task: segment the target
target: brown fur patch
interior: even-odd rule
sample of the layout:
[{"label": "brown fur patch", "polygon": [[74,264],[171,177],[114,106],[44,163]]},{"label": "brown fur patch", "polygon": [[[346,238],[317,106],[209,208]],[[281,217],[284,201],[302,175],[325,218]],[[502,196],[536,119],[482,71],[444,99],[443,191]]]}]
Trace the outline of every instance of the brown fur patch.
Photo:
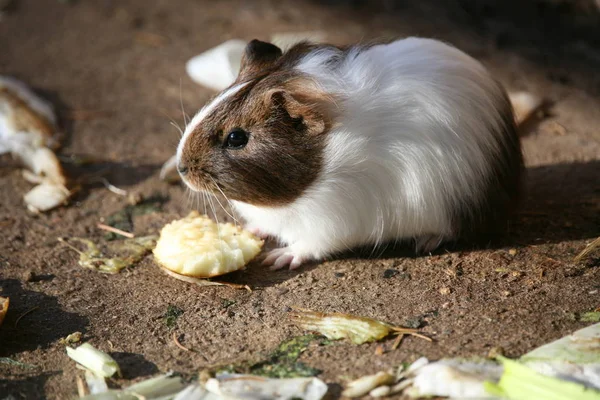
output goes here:
[{"label": "brown fur patch", "polygon": [[[333,99],[321,90],[309,78],[289,67],[314,46],[304,44],[293,48],[283,56],[267,62],[268,58],[258,57],[258,64],[252,62],[252,58],[246,58],[237,83],[247,82],[245,86],[213,110],[194,130],[182,148],[181,161],[188,169],[186,180],[196,190],[222,191],[229,199],[262,206],[275,206],[290,203],[300,196],[318,176],[323,164],[323,151],[327,132],[331,126],[335,109]],[[240,149],[230,149],[225,146],[227,134],[235,128],[240,128],[249,133],[249,140],[246,146]]]}]

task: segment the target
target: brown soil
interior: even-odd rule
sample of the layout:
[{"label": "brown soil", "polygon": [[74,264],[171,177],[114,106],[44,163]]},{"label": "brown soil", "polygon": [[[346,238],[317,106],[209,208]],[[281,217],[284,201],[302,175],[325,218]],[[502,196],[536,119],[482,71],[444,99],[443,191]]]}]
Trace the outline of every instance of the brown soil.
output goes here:
[{"label": "brown soil", "polygon": [[[419,324],[435,343],[407,337],[398,350],[376,355],[377,343],[357,346],[346,343],[309,347],[300,360],[319,369],[335,395],[346,380],[422,356],[486,356],[492,348],[501,348],[509,356],[516,356],[586,325],[577,314],[600,307],[600,266],[597,254],[578,264],[572,258],[600,233],[600,15],[587,2],[545,1],[462,1],[374,2],[238,1],[81,1],[67,5],[59,1],[17,0],[0,19],[0,73],[24,79],[56,103],[63,117],[71,110],[108,111],[109,115],[94,112],[87,119],[65,120],[66,139],[62,154],[91,154],[106,158],[100,165],[71,168],[77,178],[102,170],[112,184],[147,197],[158,193],[167,199],[159,212],[134,217],[135,234],[155,232],[167,221],[187,213],[191,206],[184,188],[158,181],[158,168],[173,152],[179,136],[168,120],[182,121],[179,98],[191,114],[213,94],[189,81],[183,65],[189,57],[230,38],[268,38],[272,32],[322,29],[334,43],[410,35],[433,36],[453,43],[483,61],[510,90],[526,90],[543,95],[553,103],[544,119],[532,125],[523,139],[528,169],[528,194],[512,233],[503,243],[486,249],[455,250],[418,258],[394,251],[370,259],[354,255],[293,271],[270,272],[255,264],[227,280],[251,285],[253,292],[222,287],[200,288],[166,277],[148,256],[138,265],[113,276],[79,268],[76,254],[57,242],[58,237],[80,236],[103,240],[96,223],[126,206],[128,200],[105,189],[101,184],[85,185],[69,206],[36,217],[26,212],[21,196],[30,188],[9,156],[0,158],[0,295],[9,296],[12,304],[0,332],[0,356],[35,366],[31,368],[0,363],[0,399],[67,399],[76,395],[76,367],[58,340],[75,331],[84,332],[84,340],[112,354],[122,366],[124,377],[117,385],[170,370],[190,375],[212,364],[259,358],[285,339],[302,333],[286,321],[287,306],[299,306],[315,310],[348,312],[401,324]],[[168,305],[174,305],[185,311],[170,330],[162,320]],[[173,344],[173,332],[195,352],[186,352]],[[229,308],[222,299],[236,301]]]}]

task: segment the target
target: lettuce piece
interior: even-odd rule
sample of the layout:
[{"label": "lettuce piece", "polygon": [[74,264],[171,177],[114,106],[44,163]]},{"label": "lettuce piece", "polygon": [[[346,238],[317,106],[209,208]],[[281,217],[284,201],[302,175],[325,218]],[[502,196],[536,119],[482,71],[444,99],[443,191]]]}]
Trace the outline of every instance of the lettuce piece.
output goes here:
[{"label": "lettuce piece", "polygon": [[588,388],[583,385],[577,383],[546,376],[539,374],[530,368],[516,361],[500,357],[498,359],[502,364],[504,368],[503,374],[497,384],[488,381],[484,383],[485,390],[492,395],[501,396],[511,400],[528,400],[532,399],[549,400],[600,400],[600,391]]}]

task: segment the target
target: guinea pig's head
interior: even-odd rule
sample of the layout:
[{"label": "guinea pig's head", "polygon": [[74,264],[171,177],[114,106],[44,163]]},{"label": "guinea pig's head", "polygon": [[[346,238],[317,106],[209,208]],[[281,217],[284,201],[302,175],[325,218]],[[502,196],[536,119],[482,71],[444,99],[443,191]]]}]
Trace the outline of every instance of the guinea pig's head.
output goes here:
[{"label": "guinea pig's head", "polygon": [[318,176],[323,166],[323,154],[327,132],[331,124],[330,112],[332,101],[311,79],[294,70],[294,61],[308,50],[308,45],[300,46],[283,55],[277,46],[256,40],[249,43],[243,57],[239,75],[233,85],[218,95],[197,114],[186,128],[177,151],[178,170],[184,182],[194,191],[220,192],[230,199],[260,206],[274,206],[287,204],[300,196]]}]

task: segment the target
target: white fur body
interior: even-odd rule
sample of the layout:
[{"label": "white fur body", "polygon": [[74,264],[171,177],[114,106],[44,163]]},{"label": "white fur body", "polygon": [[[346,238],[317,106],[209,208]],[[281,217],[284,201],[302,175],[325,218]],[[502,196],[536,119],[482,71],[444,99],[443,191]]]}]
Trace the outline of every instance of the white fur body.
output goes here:
[{"label": "white fur body", "polygon": [[455,234],[450,215],[460,206],[476,206],[482,200],[483,187],[492,164],[500,150],[491,136],[502,130],[503,121],[498,110],[506,105],[507,100],[500,86],[493,80],[480,63],[456,49],[434,40],[410,38],[348,54],[334,69],[326,63],[338,54],[335,49],[324,49],[309,54],[297,65],[297,69],[309,75],[327,92],[335,94],[341,114],[337,123],[329,133],[324,157],[325,166],[320,176],[304,194],[291,204],[280,207],[259,207],[235,201],[236,209],[247,221],[250,228],[275,237],[288,247],[275,252],[271,258],[276,264],[296,266],[308,259],[316,259],[360,245],[376,245],[389,240],[417,239],[417,246],[430,250],[446,239],[453,239]]}]

